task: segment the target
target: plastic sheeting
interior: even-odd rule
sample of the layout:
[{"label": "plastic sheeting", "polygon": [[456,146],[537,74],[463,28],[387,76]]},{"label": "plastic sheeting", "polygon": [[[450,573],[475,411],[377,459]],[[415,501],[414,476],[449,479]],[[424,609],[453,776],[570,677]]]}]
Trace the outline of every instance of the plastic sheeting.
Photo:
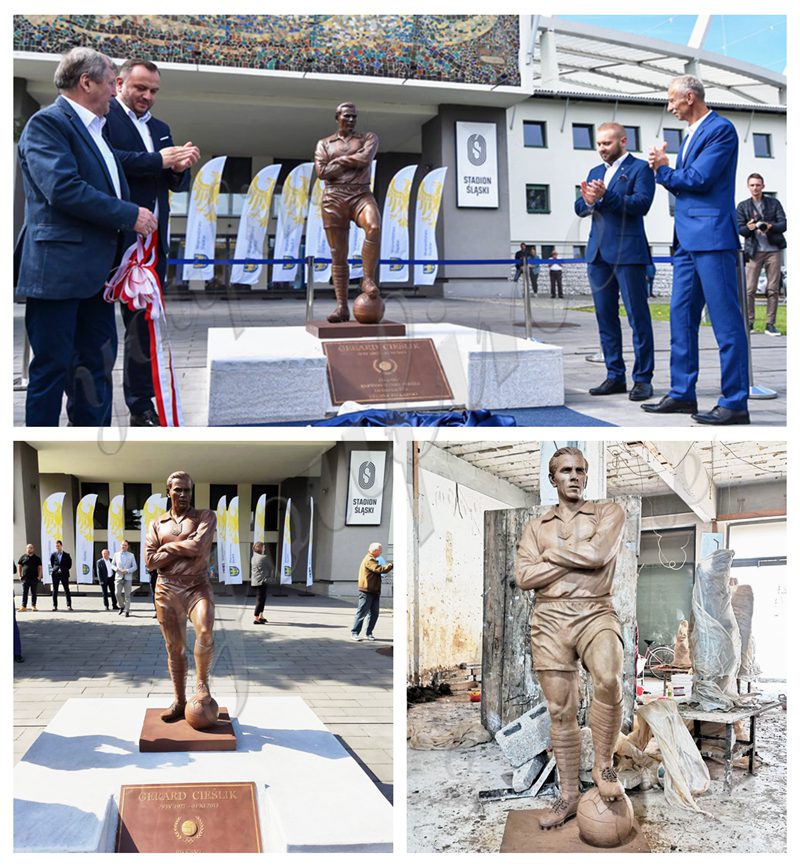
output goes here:
[{"label": "plastic sheeting", "polygon": [[379,427],[391,426],[404,427],[450,427],[454,426],[475,427],[512,427],[517,425],[513,416],[493,413],[487,410],[480,409],[468,411],[455,411],[444,413],[430,413],[402,412],[395,410],[368,410],[341,414],[325,420],[314,422],[312,426],[334,426]]},{"label": "plastic sheeting", "polygon": [[692,621],[689,638],[694,675],[692,701],[705,711],[729,710],[737,704],[736,677],[740,665],[741,643],[739,629],[733,612],[730,579],[730,567],[735,552],[729,549],[721,549],[701,560],[697,567],[692,600]]},{"label": "plastic sheeting", "polygon": [[491,734],[481,725],[479,720],[467,720],[455,719],[437,722],[433,722],[429,719],[418,721],[409,718],[407,726],[407,737],[411,748],[421,750],[444,750],[459,747],[470,747],[493,740]]}]

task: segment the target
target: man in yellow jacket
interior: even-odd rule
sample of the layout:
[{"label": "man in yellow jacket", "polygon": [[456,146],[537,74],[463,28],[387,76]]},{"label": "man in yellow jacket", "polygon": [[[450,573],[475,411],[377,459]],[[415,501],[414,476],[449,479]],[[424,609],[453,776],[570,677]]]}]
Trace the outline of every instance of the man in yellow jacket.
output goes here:
[{"label": "man in yellow jacket", "polygon": [[367,617],[366,640],[375,640],[373,633],[379,614],[379,610],[382,574],[387,573],[393,569],[393,563],[384,563],[382,556],[382,544],[374,542],[369,545],[367,554],[362,561],[359,568],[358,585],[358,604],[355,618],[351,631],[353,641],[361,641],[360,632],[363,621]]}]

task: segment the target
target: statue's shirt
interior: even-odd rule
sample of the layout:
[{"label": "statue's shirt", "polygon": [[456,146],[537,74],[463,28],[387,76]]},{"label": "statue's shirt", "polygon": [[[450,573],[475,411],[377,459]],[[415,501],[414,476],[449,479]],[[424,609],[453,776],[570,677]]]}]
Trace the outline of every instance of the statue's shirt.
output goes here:
[{"label": "statue's shirt", "polygon": [[190,509],[178,519],[170,512],[164,514],[150,524],[147,534],[145,548],[145,560],[148,570],[157,569],[160,575],[181,577],[186,576],[200,577],[209,575],[209,560],[216,529],[216,516],[213,511]]},{"label": "statue's shirt", "polygon": [[371,165],[377,151],[379,142],[376,134],[370,132],[362,133],[352,133],[348,138],[342,138],[338,132],[319,141],[316,146],[314,160],[317,177],[326,182],[326,188],[332,185],[369,185],[371,181]]},{"label": "statue's shirt", "polygon": [[599,598],[610,596],[617,557],[623,533],[625,518],[624,510],[617,503],[599,503],[586,501],[575,513],[557,506],[525,525],[518,548],[516,566],[516,582],[523,589],[537,589],[537,596],[559,599]]}]

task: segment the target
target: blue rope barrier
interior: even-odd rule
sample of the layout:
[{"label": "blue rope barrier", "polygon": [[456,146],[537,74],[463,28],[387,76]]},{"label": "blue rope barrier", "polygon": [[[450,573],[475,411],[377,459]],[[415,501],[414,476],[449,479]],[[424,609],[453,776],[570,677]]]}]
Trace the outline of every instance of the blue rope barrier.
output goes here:
[{"label": "blue rope barrier", "polygon": [[[518,260],[512,259],[428,259],[424,260],[408,259],[393,259],[379,259],[379,264],[396,265],[510,265],[516,266]],[[285,258],[281,259],[202,259],[202,265],[277,265],[292,264],[299,265],[306,264],[306,260],[297,258]],[[555,262],[562,264],[586,264],[587,260],[581,258],[559,259],[555,260],[549,259],[528,259],[528,265],[549,265]],[[168,264],[175,265],[196,264],[196,259],[180,258],[169,258]],[[653,263],[673,263],[673,257],[653,257]],[[331,258],[317,257],[314,261],[321,264],[328,264],[332,262]],[[348,259],[349,264],[362,264],[362,259]]]}]

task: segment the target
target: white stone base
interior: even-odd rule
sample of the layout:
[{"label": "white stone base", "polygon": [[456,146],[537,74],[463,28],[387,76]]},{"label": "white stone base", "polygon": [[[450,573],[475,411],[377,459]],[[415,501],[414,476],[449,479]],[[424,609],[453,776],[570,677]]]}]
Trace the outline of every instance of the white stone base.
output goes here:
[{"label": "white stone base", "polygon": [[[209,424],[249,424],[316,419],[338,412],[331,400],[321,342],[300,326],[269,328],[209,329],[208,351],[209,389]],[[407,338],[432,338],[453,392],[453,401],[409,401],[403,404],[371,404],[371,408],[448,410],[454,408],[479,409],[499,409],[564,405],[563,351],[557,346],[442,322],[437,325],[408,325]]]},{"label": "white stone base", "polygon": [[120,786],[124,784],[255,781],[257,788],[263,848],[269,852],[388,852],[392,850],[392,808],[357,763],[300,698],[247,698],[239,708],[234,697],[217,696],[220,705],[229,708],[237,738],[237,752],[138,753],[138,740],[146,707],[160,703],[153,699],[69,699],[14,769],[14,852],[113,852],[115,840]]}]

